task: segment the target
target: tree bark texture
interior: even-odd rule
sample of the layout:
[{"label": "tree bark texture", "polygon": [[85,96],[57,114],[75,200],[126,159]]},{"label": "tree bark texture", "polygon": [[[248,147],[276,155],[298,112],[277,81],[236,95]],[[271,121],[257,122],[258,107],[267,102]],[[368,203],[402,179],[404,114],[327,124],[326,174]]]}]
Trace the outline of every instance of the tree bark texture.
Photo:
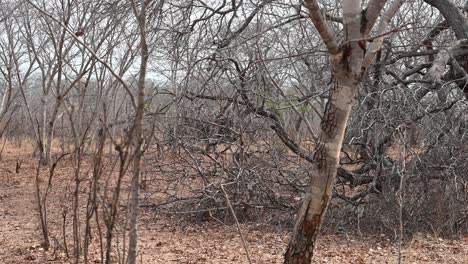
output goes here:
[{"label": "tree bark texture", "polygon": [[[332,192],[339,164],[341,149],[355,94],[362,77],[365,73],[367,68],[373,61],[376,53],[380,48],[383,42],[383,34],[387,32],[390,20],[405,0],[394,0],[384,14],[380,16],[381,12],[387,0],[371,0],[366,9],[361,10],[361,0],[347,0],[342,2],[345,39],[341,45],[337,45],[334,35],[324,19],[316,0],[307,0],[306,3],[311,19],[329,52],[334,80],[330,92],[321,124],[321,128],[313,158],[313,169],[310,175],[308,188],[301,208],[297,215],[296,222],[285,256],[284,264],[307,264],[311,263],[314,248],[327,208],[332,196]],[[369,35],[379,15],[381,19],[376,29],[377,36],[382,36],[374,38],[375,42],[371,44],[371,49],[367,50]]]},{"label": "tree bark texture", "polygon": [[139,203],[139,183],[141,168],[141,159],[143,155],[142,145],[143,141],[143,120],[145,100],[145,84],[147,67],[149,54],[146,36],[146,1],[141,1],[141,8],[139,14],[136,9],[136,5],[134,1],[132,3],[135,15],[138,19],[140,32],[141,53],[140,70],[137,91],[137,100],[136,115],[134,121],[133,131],[131,139],[134,151],[133,168],[133,173],[131,183],[131,191],[129,205],[130,213],[128,259],[127,263],[132,264],[136,264],[137,252],[137,242],[138,238],[137,231],[137,227]]},{"label": "tree bark texture", "polygon": [[347,77],[348,73],[339,71],[335,73],[342,75],[341,78],[336,79],[329,98],[321,125],[321,133],[314,157],[315,162],[313,171],[311,173],[309,185],[301,208],[296,219],[296,223],[285,257],[285,263],[292,264],[311,263],[315,241],[320,229],[327,207],[332,195],[332,190],[339,162],[339,157],[346,127],[357,85],[356,81]]}]

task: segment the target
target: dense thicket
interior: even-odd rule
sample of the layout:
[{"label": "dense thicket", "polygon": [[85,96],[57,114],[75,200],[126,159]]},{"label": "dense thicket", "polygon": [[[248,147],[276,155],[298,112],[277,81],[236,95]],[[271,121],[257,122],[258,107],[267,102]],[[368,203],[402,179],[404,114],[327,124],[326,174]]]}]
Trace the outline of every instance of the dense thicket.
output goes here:
[{"label": "dense thicket", "polygon": [[[289,228],[304,196],[312,165],[306,156],[314,154],[322,118],[334,78],[328,54],[301,1],[260,0],[256,1],[172,1],[155,0],[144,2],[147,10],[145,38],[148,48],[148,66],[146,70],[142,146],[144,151],[140,179],[140,207],[185,217],[189,220],[233,222],[227,203],[228,198],[240,221],[263,221]],[[333,198],[326,221],[326,228],[348,232],[374,232],[394,234],[402,222],[407,236],[417,232],[427,232],[454,237],[468,232],[468,165],[464,156],[468,150],[467,135],[468,24],[463,1],[415,1],[406,2],[392,21],[384,42],[375,59],[362,78],[353,108],[342,149]],[[97,218],[110,248],[115,221],[126,218],[115,203],[126,203],[123,193],[129,187],[135,152],[135,122],[143,44],[139,11],[142,4],[129,1],[35,1],[2,1],[0,9],[0,139],[18,144],[33,144],[34,155],[52,178],[56,164],[66,159],[73,160],[75,181],[71,180],[70,195],[76,197],[70,208],[88,222],[73,218],[75,246],[90,243],[86,233],[80,240],[77,232],[88,232],[90,219]],[[340,1],[319,1],[327,22],[338,38],[345,39]],[[54,184],[42,185],[38,183],[37,195],[41,210],[47,210],[47,194]],[[362,39],[362,49],[366,49],[375,39]],[[88,204],[88,212],[78,212],[79,204]],[[83,161],[94,170],[83,169]],[[84,252],[75,250],[76,259]],[[85,188],[86,194],[79,194],[79,188]],[[47,222],[45,213],[40,219]]]}]

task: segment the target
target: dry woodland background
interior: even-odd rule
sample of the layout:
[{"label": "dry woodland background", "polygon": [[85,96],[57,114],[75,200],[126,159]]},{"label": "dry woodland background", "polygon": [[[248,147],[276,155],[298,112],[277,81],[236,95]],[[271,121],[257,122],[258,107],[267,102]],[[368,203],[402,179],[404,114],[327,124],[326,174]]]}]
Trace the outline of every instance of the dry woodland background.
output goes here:
[{"label": "dry woodland background", "polygon": [[468,2],[460,0],[170,0],[24,0],[2,0],[0,10],[0,263],[312,263],[468,263],[468,100]]}]

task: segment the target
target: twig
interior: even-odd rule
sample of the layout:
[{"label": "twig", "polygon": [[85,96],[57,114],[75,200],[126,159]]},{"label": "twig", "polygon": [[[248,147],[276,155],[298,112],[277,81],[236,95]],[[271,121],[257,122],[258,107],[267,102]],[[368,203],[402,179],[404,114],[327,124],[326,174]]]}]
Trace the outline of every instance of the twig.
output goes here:
[{"label": "twig", "polygon": [[227,204],[231,212],[236,223],[241,240],[248,260],[249,264],[252,264],[251,258],[249,253],[247,245],[242,234],[241,228],[236,215],[234,211],[230,201],[227,193],[224,188],[224,185],[222,184],[220,185],[226,199]]},{"label": "twig", "polygon": [[110,65],[97,55],[97,53],[91,49],[88,45],[86,45],[84,41],[80,40],[79,36],[77,36],[74,32],[52,15],[45,11],[29,0],[27,1],[32,7],[45,16],[50,18],[68,33],[69,33],[71,37],[85,49],[99,62],[121,83],[123,87],[126,91],[131,101],[133,107],[136,108],[136,102],[133,94],[129,86],[122,78],[122,77],[117,74]]}]

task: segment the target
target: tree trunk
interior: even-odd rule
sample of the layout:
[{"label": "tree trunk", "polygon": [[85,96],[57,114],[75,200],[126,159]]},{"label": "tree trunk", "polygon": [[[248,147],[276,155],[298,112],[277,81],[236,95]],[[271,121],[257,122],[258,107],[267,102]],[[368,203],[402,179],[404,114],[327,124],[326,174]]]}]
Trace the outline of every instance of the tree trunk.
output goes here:
[{"label": "tree trunk", "polygon": [[298,214],[296,224],[287,249],[285,257],[285,264],[310,264],[312,259],[315,242],[325,215],[327,207],[332,195],[332,190],[339,162],[339,157],[346,127],[357,85],[357,79],[349,78],[349,73],[344,70],[335,71],[336,79],[328,100],[321,126],[321,131],[318,143],[314,157],[315,164],[310,176],[309,186],[301,208]]},{"label": "tree trunk", "polygon": [[145,1],[141,1],[141,7],[139,15],[136,10],[136,6],[135,2],[132,2],[134,12],[139,21],[141,53],[140,71],[139,76],[138,85],[137,104],[132,136],[132,143],[134,150],[133,171],[133,175],[131,183],[131,191],[129,205],[130,213],[128,259],[127,264],[135,264],[137,255],[137,226],[139,203],[139,191],[140,187],[139,183],[141,167],[141,160],[143,153],[142,147],[143,135],[143,119],[145,100],[145,84],[147,65],[149,55],[146,37],[146,5]]},{"label": "tree trunk", "polygon": [[310,175],[309,184],[301,209],[298,214],[296,222],[285,256],[285,264],[292,264],[311,263],[315,242],[326,212],[327,207],[332,196],[332,192],[340,157],[340,153],[349,115],[352,107],[352,102],[356,93],[357,86],[369,65],[374,61],[375,55],[381,47],[391,19],[405,0],[394,0],[385,13],[381,16],[376,29],[377,37],[368,43],[367,39],[387,1],[383,0],[370,0],[365,9],[361,9],[362,0],[350,0],[342,1],[344,33],[344,42],[339,45],[331,29],[326,22],[316,0],[306,0],[305,3],[311,19],[330,55],[331,64],[333,68],[334,86],[332,87],[321,124],[321,129],[313,159],[314,167]]}]

